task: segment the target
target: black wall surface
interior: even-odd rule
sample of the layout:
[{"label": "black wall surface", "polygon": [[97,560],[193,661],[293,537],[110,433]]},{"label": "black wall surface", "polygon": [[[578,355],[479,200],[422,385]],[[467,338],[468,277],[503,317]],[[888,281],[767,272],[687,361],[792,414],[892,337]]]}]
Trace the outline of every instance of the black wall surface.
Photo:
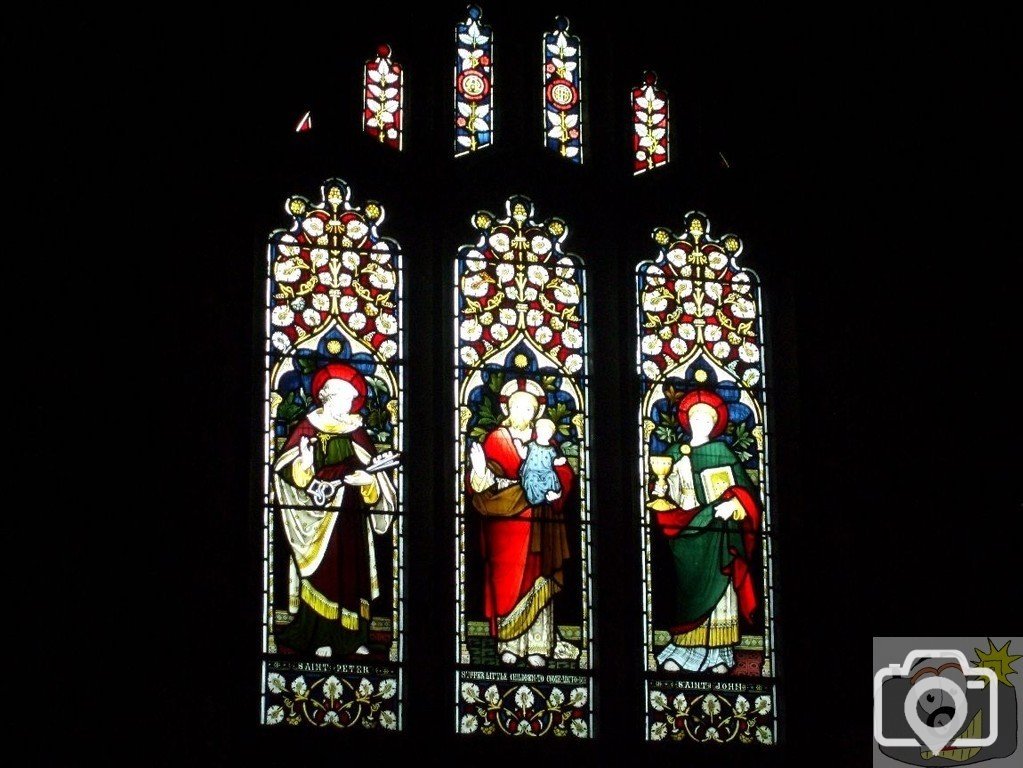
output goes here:
[{"label": "black wall surface", "polygon": [[[74,179],[75,199],[95,209],[77,231],[64,282],[77,308],[53,329],[82,336],[85,486],[101,501],[59,528],[74,569],[47,566],[47,588],[67,598],[32,621],[31,637],[74,678],[98,678],[80,689],[74,724],[47,728],[70,736],[36,744],[45,763],[52,750],[157,764],[345,760],[418,760],[604,763],[618,747],[641,760],[721,765],[721,751],[643,742],[639,544],[634,526],[634,265],[657,252],[648,234],[656,224],[677,229],[689,209],[706,212],[716,233],[735,232],[746,244],[740,261],[762,277],[766,315],[783,743],[770,750],[726,750],[729,765],[786,765],[799,756],[819,765],[865,765],[870,751],[870,637],[876,634],[998,634],[1005,625],[1019,512],[1018,383],[1009,368],[1017,349],[1016,282],[1008,221],[998,220],[980,178],[992,170],[984,142],[998,148],[1011,132],[1001,74],[1010,55],[993,42],[964,52],[945,34],[875,18],[838,30],[832,20],[769,11],[631,6],[601,12],[583,2],[488,4],[483,10],[496,35],[496,145],[477,156],[451,159],[453,29],[463,5],[281,8],[272,18],[158,15],[120,31],[93,18],[57,39],[9,35],[14,104],[42,103],[57,162],[34,174],[52,200]],[[259,727],[261,308],[264,237],[287,222],[282,205],[290,193],[317,197],[320,182],[335,175],[350,183],[355,201],[380,200],[388,212],[383,229],[405,252],[409,488],[415,489],[408,539],[407,731],[399,735],[294,732]],[[478,208],[501,213],[504,200],[516,192],[532,197],[539,217],[561,216],[571,227],[566,249],[584,256],[589,268],[599,708],[598,738],[588,743],[465,740],[450,734],[452,605],[451,262]],[[561,12],[583,40],[587,135],[585,165],[567,165],[540,146],[540,37]],[[401,154],[376,146],[359,132],[361,66],[385,41],[406,70],[407,147]],[[628,90],[649,67],[672,98],[672,163],[635,179],[630,173]],[[44,484],[55,481],[42,446],[29,453]],[[293,127],[310,108],[315,129],[296,135]],[[53,409],[34,401],[27,413],[47,420]],[[951,280],[937,264],[955,257]]]}]

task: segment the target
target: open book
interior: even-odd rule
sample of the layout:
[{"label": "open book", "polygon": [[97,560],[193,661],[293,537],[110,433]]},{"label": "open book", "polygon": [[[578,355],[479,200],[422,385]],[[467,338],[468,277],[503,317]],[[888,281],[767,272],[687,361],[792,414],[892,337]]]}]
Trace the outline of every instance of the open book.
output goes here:
[{"label": "open book", "polygon": [[736,483],[730,466],[725,465],[704,469],[700,474],[700,478],[704,492],[706,503],[713,503],[730,487]]}]

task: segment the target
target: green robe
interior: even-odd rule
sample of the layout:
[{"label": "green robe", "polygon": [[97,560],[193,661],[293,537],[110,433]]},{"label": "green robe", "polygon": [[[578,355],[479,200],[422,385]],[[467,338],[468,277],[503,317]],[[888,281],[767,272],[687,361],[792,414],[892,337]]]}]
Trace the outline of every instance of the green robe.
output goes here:
[{"label": "green robe", "polygon": [[[688,524],[668,542],[673,558],[677,588],[674,601],[676,620],[680,625],[698,624],[707,618],[724,594],[731,577],[726,571],[737,553],[744,552],[741,522],[730,519],[724,520],[714,517],[714,506],[708,503],[700,477],[702,470],[726,465],[730,467],[736,486],[741,486],[755,494],[756,490],[737,457],[723,441],[715,440],[692,448],[689,455],[699,510]],[[674,444],[667,452],[676,463],[682,456],[682,444]]]}]

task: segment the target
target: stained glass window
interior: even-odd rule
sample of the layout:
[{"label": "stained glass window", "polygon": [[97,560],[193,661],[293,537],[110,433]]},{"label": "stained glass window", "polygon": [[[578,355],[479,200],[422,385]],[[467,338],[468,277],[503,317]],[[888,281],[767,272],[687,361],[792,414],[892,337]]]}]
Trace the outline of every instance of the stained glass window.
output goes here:
[{"label": "stained glass window", "polygon": [[320,203],[295,195],[285,203],[292,225],[270,235],[267,259],[265,347],[264,590],[262,715],[264,724],[400,729],[403,596],[401,251],[398,243],[379,234],[385,211],[378,202],[353,207],[348,185],[338,178],[324,182]]},{"label": "stained glass window", "polygon": [[477,241],[460,249],[455,267],[455,380],[457,591],[456,728],[462,733],[590,736],[592,730],[592,673],[593,613],[591,603],[588,482],[587,363],[584,266],[580,259],[561,250],[569,229],[559,218],[536,221],[532,201],[517,195],[508,200],[504,219],[482,210],[471,218]]},{"label": "stained glass window", "polygon": [[545,143],[548,148],[577,163],[583,163],[582,141],[583,131],[581,106],[582,94],[581,50],[579,38],[568,33],[569,21],[566,17],[560,16],[556,19],[554,31],[545,33],[543,37],[544,129]]},{"label": "stained glass window", "polygon": [[667,94],[663,89],[657,88],[657,75],[651,71],[644,74],[643,84],[632,89],[631,97],[633,121],[632,145],[634,160],[634,175],[668,164],[669,159],[669,108]]},{"label": "stained glass window", "polygon": [[364,70],[364,94],[363,127],[364,132],[375,138],[381,143],[398,150],[402,150],[404,121],[403,106],[403,68],[391,58],[392,54],[391,47],[383,43],[377,50],[377,57],[366,62]]},{"label": "stained glass window", "polygon": [[491,27],[481,21],[482,12],[478,6],[470,5],[467,19],[456,26],[456,59],[454,71],[455,115],[455,153],[456,157],[490,146],[493,140],[494,110],[493,87],[493,35]]},{"label": "stained glass window", "polygon": [[768,455],[760,289],[756,274],[736,264],[743,245],[737,236],[712,237],[706,216],[689,212],[680,235],[662,227],[653,231],[659,254],[638,266],[638,363],[642,386],[639,417],[644,603],[644,661],[646,672],[646,726],[648,738],[709,742],[773,743],[776,737]]}]

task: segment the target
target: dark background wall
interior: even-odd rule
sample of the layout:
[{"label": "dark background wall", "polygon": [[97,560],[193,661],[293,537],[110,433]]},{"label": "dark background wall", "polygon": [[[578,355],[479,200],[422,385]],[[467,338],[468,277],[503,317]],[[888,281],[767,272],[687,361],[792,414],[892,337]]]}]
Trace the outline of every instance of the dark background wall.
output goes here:
[{"label": "dark background wall", "polygon": [[[717,233],[736,232],[746,243],[741,262],[762,276],[767,319],[783,743],[769,752],[728,752],[735,765],[784,764],[801,755],[828,765],[865,765],[870,747],[870,637],[883,634],[998,634],[1008,618],[1019,511],[1018,385],[1011,371],[1017,327],[1011,228],[987,181],[1003,172],[998,153],[1012,130],[1005,73],[1013,56],[991,24],[951,32],[931,20],[898,20],[846,10],[828,18],[769,10],[626,7],[603,13],[581,3],[484,5],[497,37],[497,145],[475,157],[451,159],[451,30],[465,8],[450,2],[425,9],[284,7],[272,18],[154,15],[150,20],[69,22],[59,36],[7,34],[11,100],[45,119],[41,194],[88,210],[62,275],[74,307],[52,330],[82,341],[83,478],[99,500],[59,525],[59,544],[75,555],[38,582],[66,598],[31,622],[33,643],[76,678],[99,677],[76,694],[81,716],[39,746],[41,756],[89,752],[153,763],[338,759],[375,750],[386,760],[397,744],[447,759],[598,762],[617,744],[642,759],[721,764],[717,751],[642,742],[638,542],[634,527],[634,264],[656,253],[648,234],[655,224],[678,228],[686,210],[703,210]],[[383,230],[405,247],[410,485],[417,492],[408,540],[407,732],[400,735],[288,732],[258,728],[258,456],[263,238],[286,221],[282,205],[288,194],[317,195],[320,181],[336,174],[351,184],[356,200],[378,199],[389,212]],[[497,743],[450,735],[451,568],[450,264],[457,247],[472,237],[467,217],[482,207],[496,212],[514,192],[531,196],[541,217],[559,215],[571,226],[567,249],[586,257],[590,273],[595,544],[600,690],[599,738],[590,743]],[[583,167],[563,163],[540,147],[539,35],[564,12],[583,41],[588,143]],[[386,152],[359,134],[361,64],[384,41],[406,69],[407,151]],[[653,68],[672,97],[672,164],[663,171],[631,177],[627,89]],[[34,400],[27,412],[49,429],[62,421]],[[313,109],[314,131],[296,136],[293,128],[306,109]],[[49,455],[41,446],[29,452],[37,471]],[[33,483],[55,483],[45,468]]]}]

